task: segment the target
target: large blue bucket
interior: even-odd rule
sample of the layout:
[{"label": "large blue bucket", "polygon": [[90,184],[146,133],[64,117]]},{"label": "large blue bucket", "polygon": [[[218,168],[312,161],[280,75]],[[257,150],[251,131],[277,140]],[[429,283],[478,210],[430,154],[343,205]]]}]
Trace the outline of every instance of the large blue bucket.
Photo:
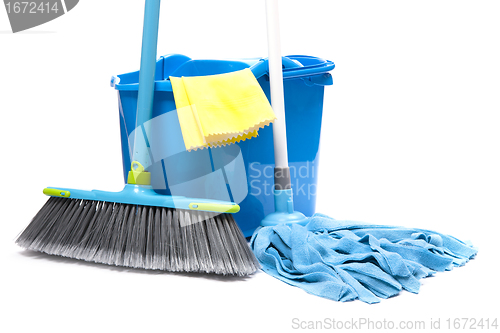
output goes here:
[{"label": "large blue bucket", "polygon": [[[124,177],[125,181],[131,166],[131,150],[134,145],[134,140],[138,140],[137,144],[149,146],[151,160],[147,167],[151,173],[153,189],[161,194],[231,201],[238,203],[242,209],[234,217],[246,237],[250,236],[266,215],[274,211],[273,184],[274,153],[272,128],[268,126],[260,130],[258,137],[228,146],[187,152],[184,145],[169,77],[217,75],[250,67],[269,100],[270,94],[267,59],[221,60],[194,60],[182,55],[173,54],[161,57],[156,64],[153,118],[146,126],[138,127],[139,135],[135,134],[139,71],[126,73],[112,79],[112,85],[118,90]],[[333,84],[330,72],[335,66],[333,62],[310,56],[283,56],[283,70],[288,150],[295,209],[310,217],[315,211],[320,137],[323,107],[324,86]]]}]

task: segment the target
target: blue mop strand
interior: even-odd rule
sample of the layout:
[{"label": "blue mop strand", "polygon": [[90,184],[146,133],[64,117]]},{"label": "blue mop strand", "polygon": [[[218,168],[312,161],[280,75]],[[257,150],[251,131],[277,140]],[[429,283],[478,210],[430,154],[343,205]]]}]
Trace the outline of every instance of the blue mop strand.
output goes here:
[{"label": "blue mop strand", "polygon": [[[312,294],[334,300],[340,300],[344,301],[356,299],[359,295],[355,290],[358,286],[352,283],[345,283],[342,278],[342,273],[338,275],[336,271],[327,265],[322,265],[321,262],[315,262],[318,258],[311,247],[311,254],[299,254],[299,258],[292,251],[306,248],[307,238],[310,233],[304,227],[298,228],[294,225],[278,225],[274,227],[265,227],[260,229],[258,233],[255,233],[251,241],[255,253],[262,265],[263,270],[270,275],[279,279],[291,285],[299,287]],[[369,299],[370,303],[379,301],[375,297]],[[304,258],[306,264],[302,264],[302,258]],[[349,275],[348,280],[353,280]]]},{"label": "blue mop strand", "polygon": [[464,264],[476,255],[477,249],[453,237],[428,230],[368,224],[361,222],[336,220],[320,213],[311,217],[307,226],[282,224],[276,226],[262,227],[254,233],[251,242],[252,249],[266,273],[291,285],[299,287],[309,293],[332,300],[343,301],[358,299],[367,303],[378,303],[382,299],[397,295],[403,289],[413,293],[419,292],[421,278],[431,276],[437,271],[445,271]]}]

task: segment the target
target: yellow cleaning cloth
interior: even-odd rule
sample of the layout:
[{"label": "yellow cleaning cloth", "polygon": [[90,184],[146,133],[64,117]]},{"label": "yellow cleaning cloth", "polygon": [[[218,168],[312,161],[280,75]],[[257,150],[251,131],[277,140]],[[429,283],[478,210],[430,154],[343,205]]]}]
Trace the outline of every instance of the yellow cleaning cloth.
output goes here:
[{"label": "yellow cleaning cloth", "polygon": [[185,145],[187,151],[208,147],[215,147],[245,140],[256,136],[259,129],[273,122],[276,118],[270,104],[250,69],[243,70],[224,74],[194,77],[170,77],[180,124]]}]

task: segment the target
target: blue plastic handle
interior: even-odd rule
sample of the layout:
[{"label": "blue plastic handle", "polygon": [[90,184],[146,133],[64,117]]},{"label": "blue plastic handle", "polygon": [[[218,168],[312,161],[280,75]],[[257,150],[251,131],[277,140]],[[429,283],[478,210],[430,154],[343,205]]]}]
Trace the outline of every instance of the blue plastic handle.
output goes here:
[{"label": "blue plastic handle", "polygon": [[[142,44],[141,60],[139,76],[139,85],[138,100],[136,120],[136,129],[140,128],[143,124],[152,118],[154,92],[155,88],[155,73],[159,19],[160,7],[160,0],[146,0],[144,16]],[[133,160],[145,165],[149,165],[149,161],[148,152],[138,146],[134,147]]]},{"label": "blue plastic handle", "polygon": [[[290,58],[286,57],[282,57],[283,69],[283,80],[294,78],[314,75],[328,72],[334,69],[335,65],[332,61],[324,60],[318,63],[318,58],[316,58],[305,56],[289,56]],[[269,69],[268,59],[262,59],[250,68],[257,79],[264,75],[268,75]],[[314,59],[315,64],[308,64],[308,59]],[[295,60],[290,59],[295,57]]]},{"label": "blue plastic handle", "polygon": [[[263,76],[264,75],[268,75],[269,69],[269,63],[267,58],[263,59],[262,59],[258,62],[252,66],[250,68],[254,75],[257,79]],[[282,57],[282,62],[284,70],[285,69],[294,68],[298,68],[303,67],[303,65],[290,59],[286,57]]]}]

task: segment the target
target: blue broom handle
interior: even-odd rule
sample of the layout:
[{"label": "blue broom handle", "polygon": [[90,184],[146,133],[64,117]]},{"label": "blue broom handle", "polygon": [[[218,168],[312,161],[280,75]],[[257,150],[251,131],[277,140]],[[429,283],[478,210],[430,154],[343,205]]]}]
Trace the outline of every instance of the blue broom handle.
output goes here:
[{"label": "blue broom handle", "polygon": [[145,3],[141,59],[139,77],[139,81],[138,102],[136,116],[136,128],[134,142],[133,157],[133,161],[137,161],[147,167],[151,165],[148,148],[140,144],[136,144],[139,133],[142,134],[141,125],[144,125],[144,135],[149,132],[149,128],[146,128],[146,122],[152,118],[155,78],[155,74],[157,47],[160,6],[160,0],[146,0]]}]

